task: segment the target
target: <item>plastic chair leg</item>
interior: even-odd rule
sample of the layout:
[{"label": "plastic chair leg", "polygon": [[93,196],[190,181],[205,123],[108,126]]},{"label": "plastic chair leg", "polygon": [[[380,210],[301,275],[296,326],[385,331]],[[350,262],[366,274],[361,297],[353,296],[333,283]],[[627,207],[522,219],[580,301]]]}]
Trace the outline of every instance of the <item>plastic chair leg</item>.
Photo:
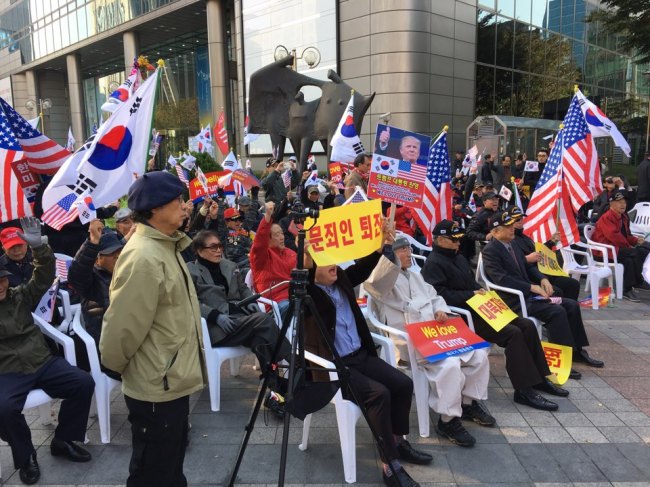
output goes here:
[{"label": "plastic chair leg", "polygon": [[308,414],[305,418],[303,424],[302,442],[299,445],[299,450],[303,451],[307,450],[308,446],[309,434],[310,427],[312,416],[312,414]]},{"label": "plastic chair leg", "polygon": [[419,435],[422,437],[429,437],[430,433],[430,421],[428,399],[429,389],[427,380],[425,376],[418,374],[418,377],[413,377],[415,393],[416,406],[419,430]]},{"label": "plastic chair leg", "polygon": [[52,411],[50,402],[46,402],[46,403],[39,405],[38,408],[40,419],[42,425],[52,425]]},{"label": "plastic chair leg", "polygon": [[351,406],[358,409],[356,405],[340,403],[336,405],[336,412],[338,428],[340,439],[342,458],[343,462],[344,476],[347,483],[356,483],[356,421],[358,417],[352,409]]},{"label": "plastic chair leg", "polygon": [[589,277],[588,282],[591,281],[592,297],[592,309],[596,310],[599,309],[599,277],[593,272]]},{"label": "plastic chair leg", "polygon": [[107,386],[104,382],[103,384],[97,384],[95,390],[97,409],[98,422],[100,431],[101,442],[106,444],[110,442],[111,433],[110,416],[110,394]]}]

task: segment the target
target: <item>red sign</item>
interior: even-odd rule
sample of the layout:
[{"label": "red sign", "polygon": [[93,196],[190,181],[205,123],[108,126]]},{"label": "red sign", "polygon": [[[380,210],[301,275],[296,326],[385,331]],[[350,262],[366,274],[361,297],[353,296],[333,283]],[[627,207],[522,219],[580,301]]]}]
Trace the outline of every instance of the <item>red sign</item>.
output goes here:
[{"label": "red sign", "polygon": [[[201,201],[205,195],[205,191],[201,183],[197,178],[193,178],[189,184],[189,189],[190,199],[195,203]],[[208,182],[209,195],[213,195],[217,194],[218,184],[218,180],[220,177],[230,173],[230,171],[217,171],[213,172],[207,173],[205,175]],[[232,180],[224,189],[225,192],[234,191]]]},{"label": "red sign", "polygon": [[453,317],[444,322],[430,321],[411,324],[406,324],[406,329],[417,351],[430,362],[435,362],[476,349],[489,347],[490,344],[471,331],[461,317]]},{"label": "red sign", "polygon": [[343,172],[341,164],[338,162],[330,162],[328,165],[329,174],[330,176],[330,180],[338,184],[343,182]]},{"label": "red sign", "polygon": [[40,185],[39,181],[30,168],[25,158],[17,161],[10,162],[14,173],[25,196],[29,203],[33,203],[35,198],[36,193]]}]

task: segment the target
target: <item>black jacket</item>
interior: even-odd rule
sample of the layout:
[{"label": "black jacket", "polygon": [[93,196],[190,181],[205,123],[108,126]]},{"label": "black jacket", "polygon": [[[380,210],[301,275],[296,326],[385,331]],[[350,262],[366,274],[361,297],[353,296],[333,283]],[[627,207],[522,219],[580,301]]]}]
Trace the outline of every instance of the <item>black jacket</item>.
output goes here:
[{"label": "black jacket", "polygon": [[469,239],[477,241],[485,241],[490,230],[489,227],[489,220],[493,217],[496,212],[484,207],[473,216],[467,228],[466,235]]},{"label": "black jacket", "polygon": [[465,257],[454,250],[442,248],[434,245],[421,271],[424,280],[435,288],[438,294],[443,297],[446,303],[451,306],[467,308],[466,301],[474,296],[474,291],[482,288],[475,279],[469,264]]},{"label": "black jacket", "polygon": [[[337,267],[337,285],[348,300],[355,319],[362,347],[372,356],[378,356],[366,321],[357,303],[354,288],[364,282],[370,275],[380,259],[381,254],[376,251],[369,255],[360,259],[353,265],[344,270]],[[314,283],[315,270],[313,268],[310,272],[307,290],[314,302],[316,309],[322,320],[332,344],[334,343],[336,322],[336,309],[333,302],[325,292]],[[314,317],[306,307],[304,324],[305,334],[305,348],[310,351],[328,360],[332,360],[333,356],[320,332]],[[328,380],[328,374],[324,372],[314,373],[314,378],[318,380]]]},{"label": "black jacket", "polygon": [[0,266],[4,266],[6,270],[12,273],[12,275],[8,276],[10,288],[16,287],[22,284],[26,284],[31,278],[34,270],[34,266],[32,262],[32,258],[31,249],[28,249],[27,253],[23,259],[19,262],[9,259],[6,254],[0,257]]},{"label": "black jacket", "polygon": [[[511,256],[504,245],[496,239],[492,239],[485,247],[482,252],[483,265],[486,276],[494,284],[522,291],[525,299],[529,298],[532,294],[530,290],[531,284],[539,284],[545,276],[539,271],[536,264],[528,264],[521,249],[513,241],[511,244],[516,256],[517,263]],[[499,292],[500,297],[516,312],[520,312],[520,305],[519,298],[512,294]]]}]

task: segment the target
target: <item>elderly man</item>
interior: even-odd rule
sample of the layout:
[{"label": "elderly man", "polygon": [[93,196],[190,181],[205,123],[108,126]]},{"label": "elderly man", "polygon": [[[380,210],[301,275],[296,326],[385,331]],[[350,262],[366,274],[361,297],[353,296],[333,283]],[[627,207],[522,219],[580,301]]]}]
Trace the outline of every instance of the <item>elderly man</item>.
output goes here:
[{"label": "elderly man", "polygon": [[[597,222],[592,237],[594,241],[614,246],[618,260],[624,267],[624,289],[623,298],[633,302],[640,302],[634,288],[646,290],[650,288],[643,278],[642,273],[643,264],[650,250],[643,237],[636,237],[631,234],[629,217],[626,212],[626,206],[625,191],[615,190],[610,197],[609,208]],[[610,249],[609,258],[614,258]]]},{"label": "elderly man", "polygon": [[226,228],[223,229],[223,232],[219,232],[222,242],[226,242],[224,251],[226,258],[235,263],[241,268],[247,271],[250,265],[248,256],[252,243],[249,232],[242,227],[243,221],[243,217],[239,211],[235,208],[226,208],[223,214]]},{"label": "elderly man", "polygon": [[[279,329],[274,320],[269,314],[262,313],[255,301],[243,309],[234,304],[253,295],[245,283],[243,274],[235,263],[224,257],[224,249],[217,233],[209,230],[202,230],[195,236],[192,245],[197,258],[194,262],[188,263],[188,267],[198,294],[202,316],[206,319],[212,346],[246,346],[255,353],[263,370],[267,370],[272,358],[272,353],[279,338]],[[278,360],[289,359],[291,347],[287,339],[283,338]],[[269,395],[265,403],[268,408],[279,414],[284,414],[283,407]]]},{"label": "elderly man", "polygon": [[[410,378],[379,358],[367,324],[356,301],[355,287],[367,279],[381,256],[382,247],[344,270],[335,265],[311,267],[307,290],[314,302],[319,315],[327,328],[325,332],[349,371],[348,380],[357,400],[363,403],[369,420],[381,443],[380,453],[383,464],[383,480],[390,487],[419,487],[418,483],[409,476],[401,465],[400,460],[418,464],[426,464],[432,462],[432,455],[415,449],[402,437],[409,432],[409,415],[413,391],[413,384]],[[309,312],[305,317],[305,348],[310,351],[331,361],[333,357],[313,315]],[[384,243],[388,245],[387,252],[392,244],[392,235],[385,230]],[[327,380],[328,374],[317,374],[317,378]],[[343,391],[344,397],[353,400],[348,391]]]},{"label": "elderly man", "polygon": [[114,215],[116,231],[117,231],[119,238],[123,238],[127,240],[132,234],[134,230],[134,223],[131,217],[131,210],[127,208],[120,208]]},{"label": "elderly man", "polygon": [[[487,389],[489,378],[489,364],[486,350],[480,349],[468,352],[436,362],[425,364],[422,368],[430,384],[429,391],[429,404],[432,410],[441,415],[435,428],[436,432],[458,446],[469,447],[474,445],[477,440],[462,426],[461,417],[474,421],[483,426],[493,426],[496,422],[480,401],[487,399]],[[411,246],[406,238],[398,238],[393,244],[394,260],[384,254],[363,287],[376,301],[378,319],[388,325],[401,330],[405,330],[405,324],[436,320],[440,322],[447,321],[450,310],[442,297],[438,296],[435,289],[424,281],[420,273],[411,270]]]},{"label": "elderly man", "polygon": [[[267,202],[265,206],[265,215],[260,224],[250,252],[250,262],[256,291],[261,292],[291,278],[291,271],[296,265],[296,253],[292,250],[285,247],[284,233],[280,225],[272,222],[272,216],[275,209],[275,203]],[[288,284],[273,289],[264,296],[279,303],[281,313],[285,313],[289,305],[289,289]]]},{"label": "elderly man", "polygon": [[372,159],[372,154],[363,153],[357,155],[354,160],[354,169],[345,177],[344,184],[345,188],[344,193],[345,198],[347,199],[353,195],[357,185],[361,187],[366,194],[367,192],[368,182]]},{"label": "elderly man", "polygon": [[514,388],[514,402],[527,405],[536,409],[553,411],[558,409],[558,404],[548,400],[536,391],[540,391],[553,395],[563,397],[568,396],[568,391],[555,386],[546,378],[550,373],[535,325],[531,320],[518,317],[498,332],[467,304],[467,300],[486,291],[477,283],[467,260],[459,252],[459,242],[463,234],[456,224],[448,220],[442,220],[433,229],[434,244],[433,249],[421,271],[424,280],[433,286],[450,305],[465,309],[471,313],[476,333],[484,339],[505,348],[506,370]]},{"label": "elderly man", "polygon": [[[295,163],[290,162],[286,163],[276,161],[272,161],[269,170],[269,174],[260,182],[265,192],[265,201],[267,202],[272,201],[278,205],[286,196],[290,188],[297,186],[300,180],[300,176],[295,167]],[[282,177],[283,171],[291,171],[291,181],[289,189],[286,187]]]},{"label": "elderly man", "polygon": [[28,246],[20,236],[20,229],[16,227],[6,227],[0,233],[0,243],[5,253],[4,255],[0,256],[0,265],[12,274],[8,278],[10,287],[16,287],[27,282],[31,279],[34,268],[31,253]]},{"label": "elderly man", "polygon": [[187,486],[183,468],[188,431],[189,395],[203,388],[206,383],[201,342],[201,312],[195,289],[181,253],[192,241],[178,230],[186,216],[182,195],[186,186],[168,172],[157,171],[144,174],[131,185],[128,195],[128,204],[138,225],[135,233],[124,248],[115,268],[109,292],[110,304],[104,316],[100,346],[103,364],[122,375],[122,387],[132,428],[132,454],[129,467],[128,487],[171,486]]},{"label": "elderly man", "polygon": [[499,203],[499,198],[497,194],[493,192],[486,192],[482,197],[482,209],[473,215],[467,228],[466,235],[468,239],[480,242],[482,247],[484,246],[484,242],[492,239],[492,236],[490,232],[490,221],[497,212]]},{"label": "elderly man", "polygon": [[40,222],[32,217],[20,220],[24,233],[16,234],[33,249],[35,267],[33,275],[28,283],[17,287],[9,287],[10,272],[0,266],[0,438],[8,443],[12,451],[14,466],[18,469],[21,481],[26,484],[35,484],[40,479],[40,471],[29,428],[22,413],[29,390],[41,388],[52,397],[64,399],[59,410],[58,423],[50,448],[51,455],[62,456],[73,462],[86,462],[91,460],[91,454],[75,443],[84,441],[91,399],[94,391],[94,383],[89,374],[71,365],[61,357],[53,356],[39,328],[35,325],[31,312],[52,283],[55,276],[55,259],[45,237],[41,237]]},{"label": "elderly man", "polygon": [[[513,244],[515,235],[514,220],[507,212],[499,212],[494,217],[491,224],[493,238],[483,250],[483,262],[485,272],[489,280],[498,285],[519,290],[524,294],[528,314],[541,320],[547,329],[550,342],[573,348],[573,362],[581,362],[593,367],[603,367],[605,363],[590,357],[585,348],[589,344],[578,303],[574,300],[567,298],[556,298],[558,302],[553,302],[554,289],[548,279],[538,270],[536,265],[527,263],[520,248]],[[512,294],[500,292],[502,298],[515,312],[520,312],[520,303],[518,298]],[[570,377],[576,379],[582,377],[579,372],[572,370]]]}]

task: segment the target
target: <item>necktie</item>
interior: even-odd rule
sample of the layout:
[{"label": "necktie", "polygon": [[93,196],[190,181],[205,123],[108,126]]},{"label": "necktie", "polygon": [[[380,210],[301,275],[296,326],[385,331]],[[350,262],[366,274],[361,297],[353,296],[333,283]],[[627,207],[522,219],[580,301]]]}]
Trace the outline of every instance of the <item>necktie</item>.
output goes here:
[{"label": "necktie", "polygon": [[515,262],[520,273],[523,273],[523,271],[517,258],[513,248],[512,245],[508,245],[507,248],[510,255]]}]

